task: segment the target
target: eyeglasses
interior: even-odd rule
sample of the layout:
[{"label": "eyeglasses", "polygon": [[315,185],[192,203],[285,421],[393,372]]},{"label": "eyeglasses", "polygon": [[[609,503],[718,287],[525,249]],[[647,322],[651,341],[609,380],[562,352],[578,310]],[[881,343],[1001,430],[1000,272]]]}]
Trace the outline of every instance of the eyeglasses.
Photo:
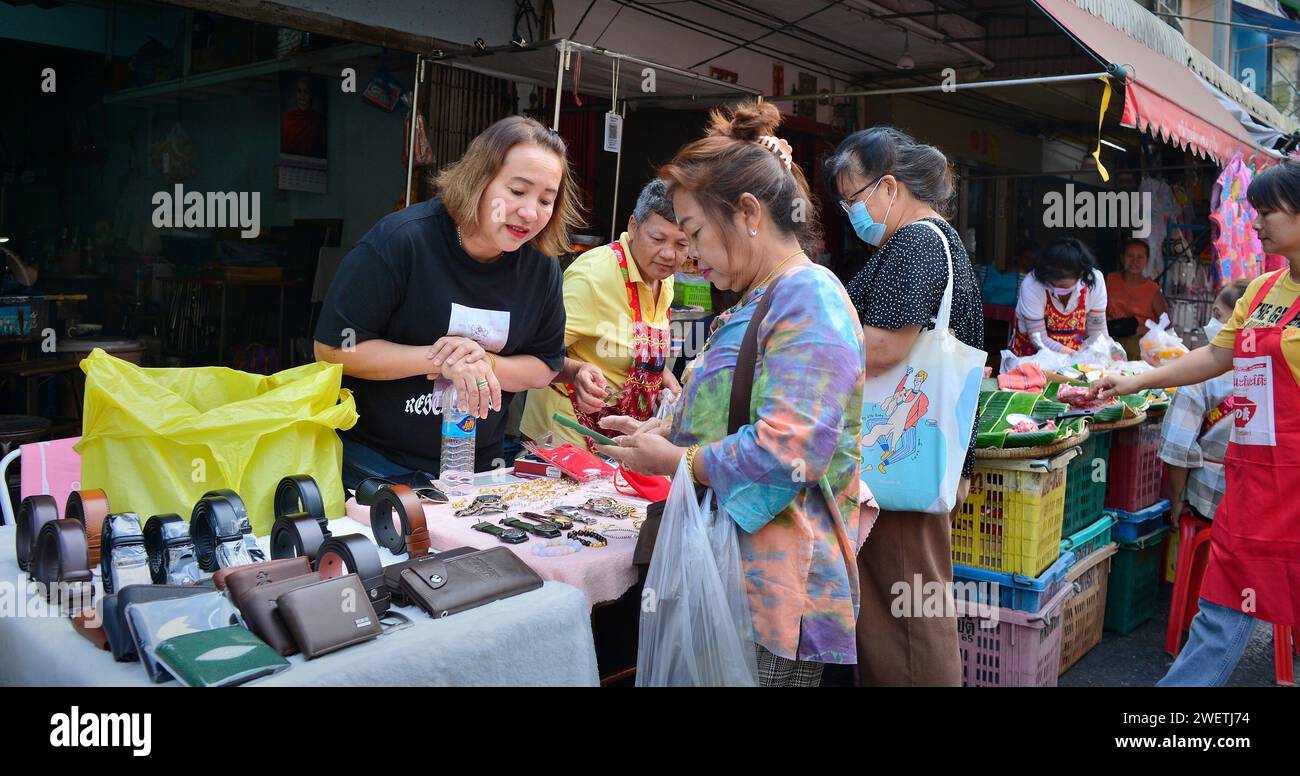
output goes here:
[{"label": "eyeglasses", "polygon": [[850,209],[854,201],[863,191],[880,182],[881,178],[875,180],[866,184],[851,194],[848,198],[839,200],[840,207],[847,213]]}]

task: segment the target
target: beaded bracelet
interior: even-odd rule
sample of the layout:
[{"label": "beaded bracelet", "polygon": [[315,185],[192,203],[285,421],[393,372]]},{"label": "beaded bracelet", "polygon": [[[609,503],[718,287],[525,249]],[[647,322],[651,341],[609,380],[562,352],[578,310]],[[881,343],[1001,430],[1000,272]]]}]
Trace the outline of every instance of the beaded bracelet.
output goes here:
[{"label": "beaded bracelet", "polygon": [[555,538],[534,545],[534,553],[539,556],[548,557],[562,556],[575,553],[582,549],[583,544],[580,540],[574,539]]},{"label": "beaded bracelet", "polygon": [[608,542],[606,538],[600,534],[590,530],[583,529],[571,531],[567,534],[568,538],[575,540],[588,547],[598,548],[608,546]]}]

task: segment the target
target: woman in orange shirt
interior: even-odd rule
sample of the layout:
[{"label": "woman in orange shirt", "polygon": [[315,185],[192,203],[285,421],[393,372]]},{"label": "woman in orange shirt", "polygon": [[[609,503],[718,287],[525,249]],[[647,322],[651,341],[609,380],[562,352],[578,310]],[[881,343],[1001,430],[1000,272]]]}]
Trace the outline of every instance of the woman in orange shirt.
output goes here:
[{"label": "woman in orange shirt", "polygon": [[1169,308],[1158,283],[1145,277],[1143,271],[1149,262],[1150,252],[1147,242],[1136,237],[1124,241],[1121,259],[1123,270],[1109,273],[1106,278],[1108,299],[1107,316],[1109,334],[1123,346],[1131,360],[1140,360],[1139,340],[1146,330],[1144,325],[1147,320],[1157,321]]}]

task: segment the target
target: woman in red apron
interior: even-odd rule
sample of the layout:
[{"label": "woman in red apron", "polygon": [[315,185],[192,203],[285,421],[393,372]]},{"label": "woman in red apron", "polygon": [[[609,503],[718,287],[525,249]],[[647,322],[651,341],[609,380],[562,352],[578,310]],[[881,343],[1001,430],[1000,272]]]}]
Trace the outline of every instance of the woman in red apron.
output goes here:
[{"label": "woman in red apron", "polygon": [[1079,350],[1086,339],[1105,330],[1106,286],[1090,250],[1077,238],[1061,238],[1050,243],[1038,257],[1033,271],[1022,280],[1010,345],[1015,356],[1031,356],[1044,349],[1060,352],[1073,352]]},{"label": "woman in red apron", "polygon": [[1288,193],[1300,190],[1300,164],[1289,160],[1259,175],[1249,188],[1248,199],[1259,212],[1255,225],[1266,251],[1286,255],[1291,266],[1256,279],[1239,302],[1231,322],[1208,344],[1164,367],[1139,376],[1106,379],[1104,395],[1128,394],[1144,388],[1187,385],[1233,370],[1233,428],[1226,458],[1226,488],[1213,523],[1209,561],[1200,593],[1200,611],[1192,622],[1190,638],[1160,686],[1223,685],[1244,652],[1256,621],[1300,628],[1300,504],[1293,495],[1300,480],[1300,386],[1292,365],[1300,362],[1300,331],[1295,324],[1300,311],[1300,201],[1290,201]]},{"label": "woman in red apron", "polygon": [[[581,408],[573,385],[551,386],[568,397],[572,404],[576,418],[584,426],[610,436],[619,436],[617,432],[601,427],[598,422],[606,416],[623,415],[642,421],[649,419],[654,411],[654,401],[663,385],[663,374],[671,343],[671,332],[669,328],[648,326],[643,320],[639,294],[636,284],[630,279],[627,256],[620,242],[616,241],[609,245],[617,257],[625,285],[633,323],[633,363],[621,390],[615,392],[616,399],[597,413],[588,413]],[[590,438],[585,438],[589,449],[595,453],[596,449]]]}]

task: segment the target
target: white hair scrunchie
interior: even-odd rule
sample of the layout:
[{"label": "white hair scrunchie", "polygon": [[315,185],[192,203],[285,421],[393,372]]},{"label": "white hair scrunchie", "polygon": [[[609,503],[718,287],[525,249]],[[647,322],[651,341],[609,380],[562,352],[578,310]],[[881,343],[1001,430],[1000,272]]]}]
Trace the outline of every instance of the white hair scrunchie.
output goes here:
[{"label": "white hair scrunchie", "polygon": [[792,171],[792,148],[786,139],[768,135],[759,137],[757,141],[778,157],[782,162],[788,171]]}]

